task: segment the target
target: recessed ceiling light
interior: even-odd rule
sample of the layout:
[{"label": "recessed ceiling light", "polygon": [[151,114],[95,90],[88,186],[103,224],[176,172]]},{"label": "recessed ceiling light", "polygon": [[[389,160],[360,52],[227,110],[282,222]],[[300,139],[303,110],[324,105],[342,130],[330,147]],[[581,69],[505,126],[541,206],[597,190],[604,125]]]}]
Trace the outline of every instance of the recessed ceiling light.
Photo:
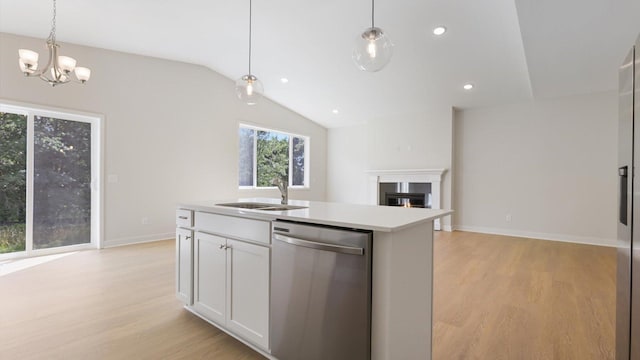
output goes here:
[{"label": "recessed ceiling light", "polygon": [[281,83],[285,84],[289,82],[288,78],[284,78],[284,77],[280,79]]},{"label": "recessed ceiling light", "polygon": [[438,36],[442,35],[447,31],[446,27],[442,26],[439,26],[433,29],[433,34]]},{"label": "recessed ceiling light", "polygon": [[470,83],[465,84],[463,87],[465,90],[470,90],[474,88],[474,85]]},{"label": "recessed ceiling light", "polygon": [[339,110],[338,109],[334,109],[332,110],[333,114],[338,114],[339,112]]}]

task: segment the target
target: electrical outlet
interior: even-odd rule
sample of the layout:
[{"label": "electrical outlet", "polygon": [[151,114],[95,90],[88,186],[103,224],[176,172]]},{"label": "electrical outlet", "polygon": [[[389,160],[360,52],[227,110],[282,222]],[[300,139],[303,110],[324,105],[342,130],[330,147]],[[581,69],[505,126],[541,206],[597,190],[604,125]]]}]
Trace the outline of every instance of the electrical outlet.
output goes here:
[{"label": "electrical outlet", "polygon": [[511,214],[507,214],[505,218],[506,222],[511,222],[512,218],[512,215]]}]

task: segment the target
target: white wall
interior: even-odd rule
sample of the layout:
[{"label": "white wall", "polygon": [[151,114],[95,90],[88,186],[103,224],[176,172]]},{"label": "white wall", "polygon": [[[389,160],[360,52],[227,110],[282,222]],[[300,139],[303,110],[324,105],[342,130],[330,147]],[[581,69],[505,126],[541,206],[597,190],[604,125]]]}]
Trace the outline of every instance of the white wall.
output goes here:
[{"label": "white wall", "polygon": [[[104,238],[107,246],[132,242],[172,237],[175,227],[174,212],[176,204],[183,201],[234,198],[240,196],[262,196],[279,197],[277,190],[238,192],[238,125],[240,121],[310,136],[311,144],[310,190],[290,191],[291,199],[325,200],[326,129],[291,111],[266,99],[254,107],[245,106],[235,98],[234,81],[200,66],[62,43],[61,54],[76,57],[79,65],[92,68],[92,78],[86,86],[71,84],[52,88],[37,79],[22,77],[17,64],[18,48],[28,48],[41,52],[41,62],[46,61],[44,39],[36,39],[0,33],[0,99],[103,114],[105,118],[105,228]],[[108,174],[117,174],[119,179],[118,183],[106,183]],[[140,224],[143,217],[148,217],[151,223],[147,225]],[[269,84],[265,84],[267,95]]]},{"label": "white wall", "polygon": [[[433,106],[423,114],[403,114],[399,112],[395,118],[382,118],[372,119],[366,124],[347,127],[329,129],[327,144],[328,154],[327,195],[328,201],[366,204],[368,200],[367,190],[368,180],[367,170],[427,169],[442,168],[447,169],[442,181],[442,208],[451,209],[452,157],[452,108],[447,106]],[[445,229],[451,225],[449,217],[445,217],[442,224]]]},{"label": "white wall", "polygon": [[[614,245],[616,236],[617,171],[617,93],[610,92],[481,109],[456,111],[454,115],[454,158],[455,170],[454,229],[608,245]],[[506,221],[507,214],[511,214],[511,222]]]}]

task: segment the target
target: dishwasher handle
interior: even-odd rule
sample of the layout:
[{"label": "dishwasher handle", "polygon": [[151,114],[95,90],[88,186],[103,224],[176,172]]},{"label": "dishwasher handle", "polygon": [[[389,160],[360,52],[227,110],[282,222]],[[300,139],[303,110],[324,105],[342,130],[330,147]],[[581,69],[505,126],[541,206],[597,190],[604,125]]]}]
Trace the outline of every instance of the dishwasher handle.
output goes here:
[{"label": "dishwasher handle", "polygon": [[273,239],[276,240],[288,243],[293,245],[306,247],[316,249],[330,251],[340,253],[356,255],[364,255],[364,248],[344,246],[324,243],[321,243],[283,235],[275,233],[273,235]]}]

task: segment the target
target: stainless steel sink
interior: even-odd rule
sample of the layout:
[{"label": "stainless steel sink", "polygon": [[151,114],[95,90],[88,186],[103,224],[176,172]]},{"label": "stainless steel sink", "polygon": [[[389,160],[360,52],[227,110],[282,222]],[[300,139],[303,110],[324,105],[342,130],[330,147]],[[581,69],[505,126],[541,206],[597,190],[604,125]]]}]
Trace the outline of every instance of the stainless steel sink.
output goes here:
[{"label": "stainless steel sink", "polygon": [[216,204],[216,206],[234,207],[235,208],[248,209],[270,211],[283,211],[299,209],[308,208],[303,206],[288,205],[284,205],[269,203],[245,202],[239,202],[237,203],[224,203]]},{"label": "stainless steel sink", "polygon": [[240,202],[238,203],[224,203],[216,204],[216,206],[220,206],[231,207],[247,209],[257,209],[274,206],[277,206],[277,204],[260,203],[252,202]]},{"label": "stainless steel sink", "polygon": [[286,205],[278,205],[269,207],[264,208],[260,208],[256,210],[275,211],[283,211],[299,209],[303,209],[308,208],[304,206]]}]

